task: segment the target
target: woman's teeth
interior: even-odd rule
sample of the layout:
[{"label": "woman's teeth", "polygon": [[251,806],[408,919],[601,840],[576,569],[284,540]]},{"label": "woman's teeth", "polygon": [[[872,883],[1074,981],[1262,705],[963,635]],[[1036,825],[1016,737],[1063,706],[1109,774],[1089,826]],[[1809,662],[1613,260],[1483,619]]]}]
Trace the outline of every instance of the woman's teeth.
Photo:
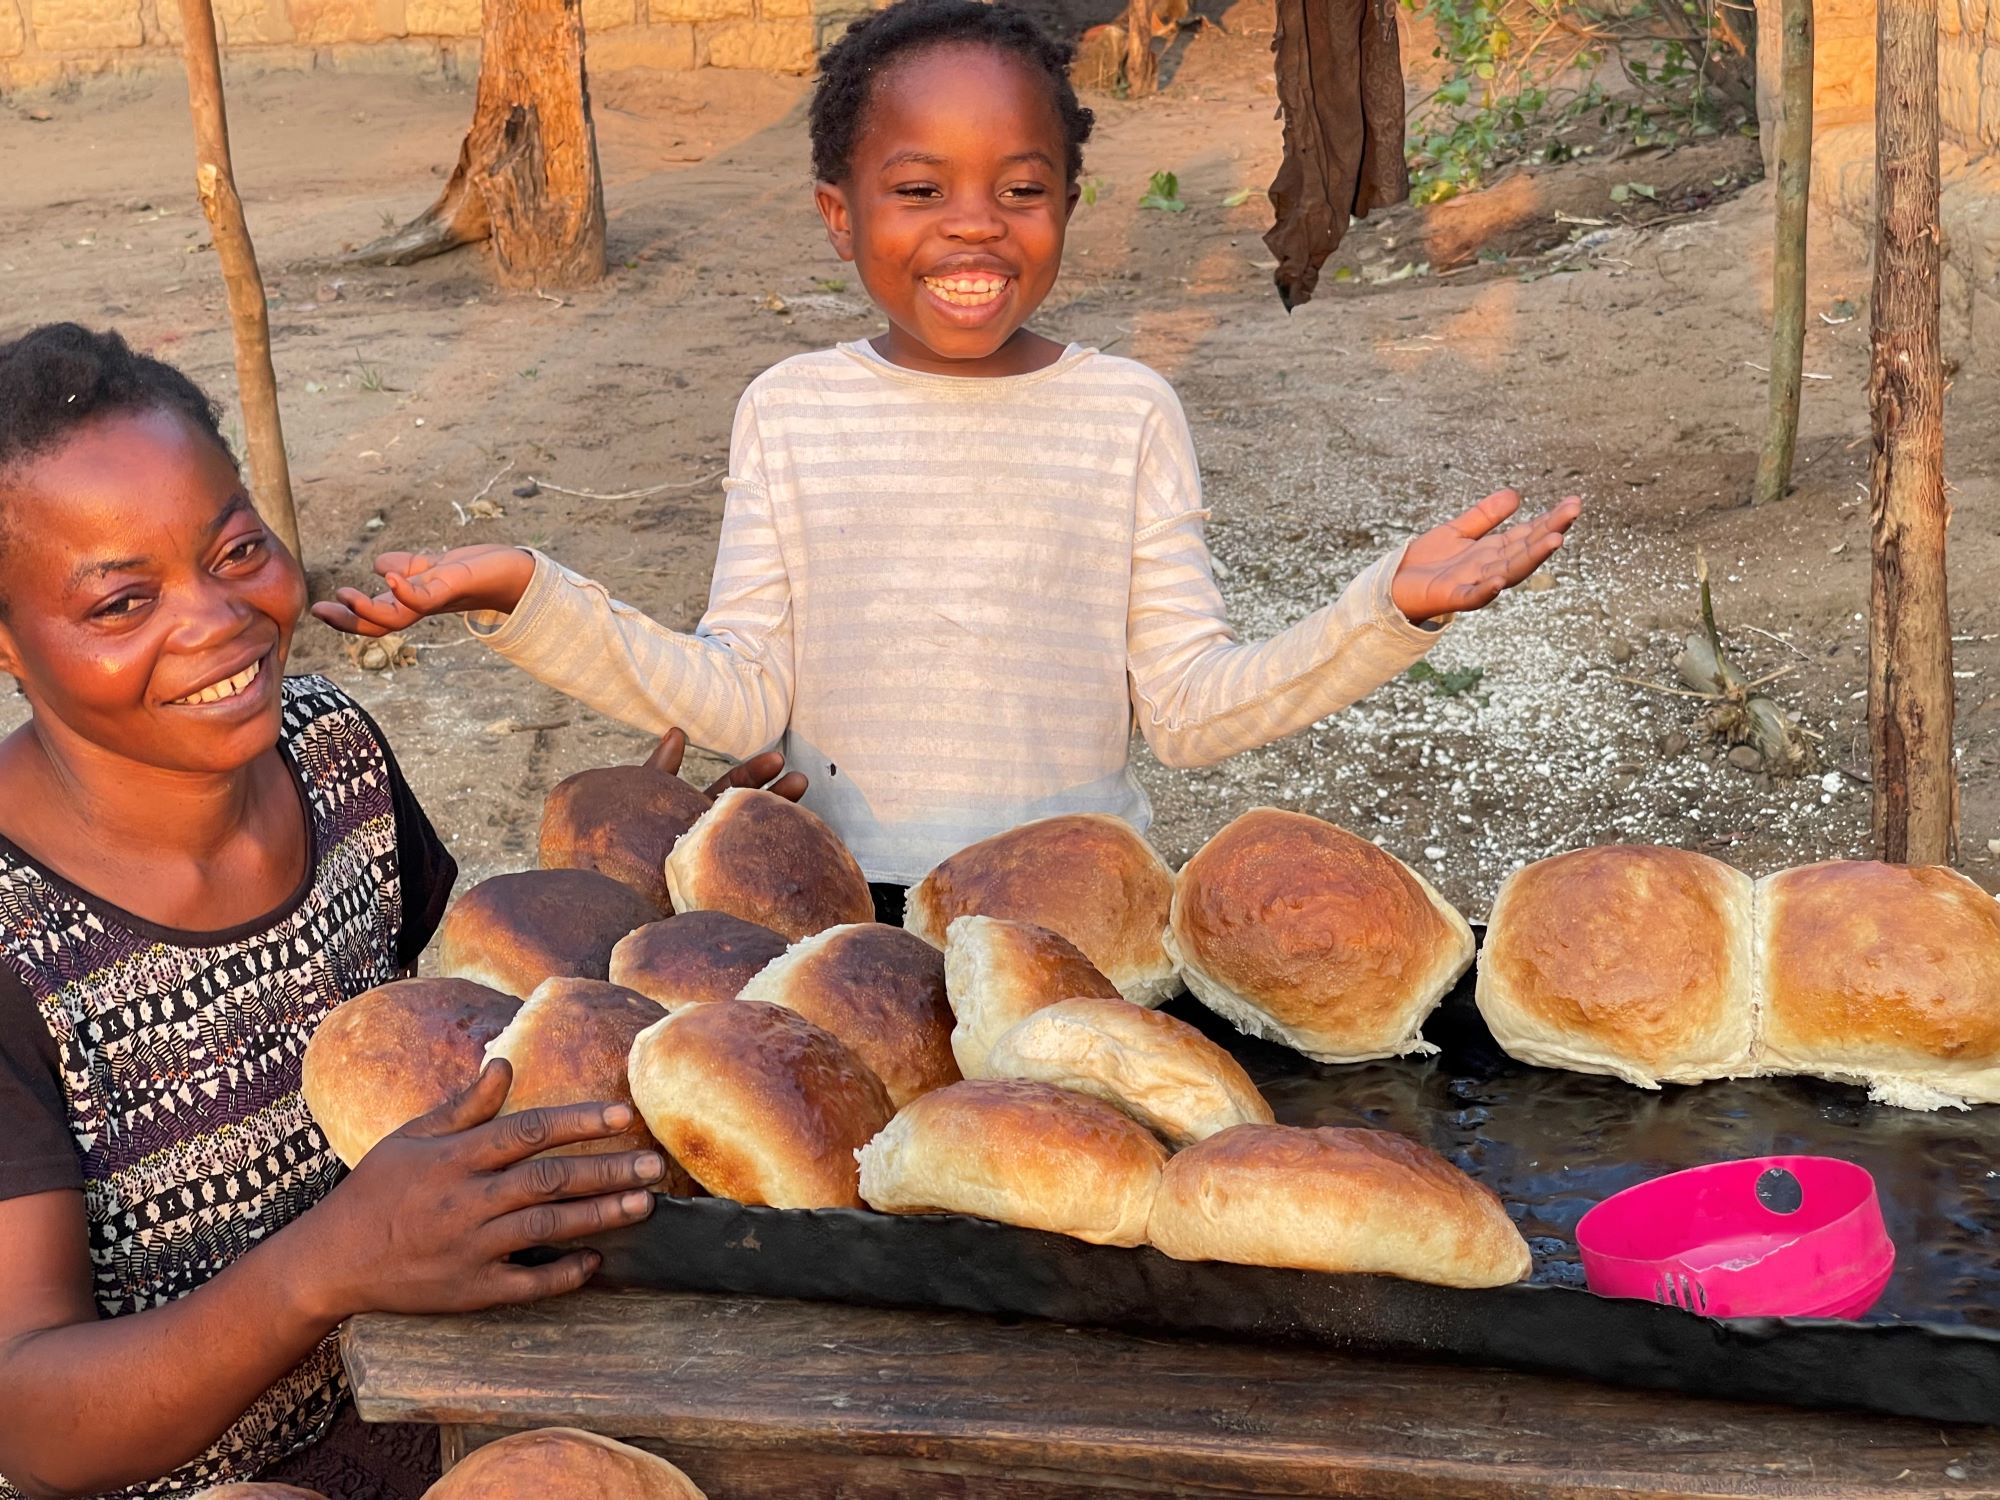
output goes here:
[{"label": "woman's teeth", "polygon": [[256,662],[234,676],[174,702],[180,705],[206,705],[226,700],[243,692],[258,678],[261,672],[261,662]]},{"label": "woman's teeth", "polygon": [[1008,278],[984,275],[941,278],[924,277],[924,284],[941,299],[953,305],[972,307],[987,305],[998,298],[1007,287]]}]

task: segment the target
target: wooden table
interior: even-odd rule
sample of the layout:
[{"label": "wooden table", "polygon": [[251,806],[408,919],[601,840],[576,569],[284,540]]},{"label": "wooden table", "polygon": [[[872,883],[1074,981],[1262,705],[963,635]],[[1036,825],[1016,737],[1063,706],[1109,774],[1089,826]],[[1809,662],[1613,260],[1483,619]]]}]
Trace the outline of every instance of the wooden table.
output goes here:
[{"label": "wooden table", "polygon": [[344,1329],[343,1348],[364,1419],[439,1423],[447,1462],[511,1430],[565,1424],[630,1441],[675,1461],[715,1500],[1104,1500],[1108,1496],[1378,1496],[1406,1500],[1482,1497],[2000,1495],[2000,1430],[1734,1405],[1486,1371],[1375,1362],[1310,1351],[1134,1336],[1044,1324],[721,1296],[588,1292],[547,1305],[460,1318],[366,1315]]}]

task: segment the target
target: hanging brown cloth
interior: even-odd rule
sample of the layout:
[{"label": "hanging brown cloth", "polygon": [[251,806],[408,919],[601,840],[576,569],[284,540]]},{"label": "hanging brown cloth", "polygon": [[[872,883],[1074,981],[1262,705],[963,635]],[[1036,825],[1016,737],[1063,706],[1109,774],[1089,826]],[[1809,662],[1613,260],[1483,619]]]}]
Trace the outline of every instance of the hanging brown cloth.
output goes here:
[{"label": "hanging brown cloth", "polygon": [[1410,190],[1404,144],[1405,111],[1395,0],[1277,0],[1276,79],[1284,130],[1285,156],[1269,191],[1276,218],[1264,241],[1278,261],[1273,280],[1288,311],[1310,301],[1322,265],[1342,240],[1351,218],[1365,217],[1372,209],[1404,200]]}]

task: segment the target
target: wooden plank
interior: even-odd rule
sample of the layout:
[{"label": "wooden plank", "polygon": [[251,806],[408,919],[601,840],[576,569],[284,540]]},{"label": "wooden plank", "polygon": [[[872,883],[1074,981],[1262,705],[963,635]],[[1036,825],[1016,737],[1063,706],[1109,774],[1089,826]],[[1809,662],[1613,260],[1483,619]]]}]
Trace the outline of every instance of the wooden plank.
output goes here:
[{"label": "wooden plank", "polygon": [[[371,1421],[431,1421],[505,1430],[559,1424],[655,1444],[698,1479],[713,1465],[717,1500],[739,1495],[873,1495],[874,1473],[935,1476],[905,1493],[987,1495],[971,1481],[1013,1475],[1017,1494],[1060,1499],[1078,1488],[1170,1495],[1497,1497],[1908,1495],[2000,1496],[2000,1432],[1726,1404],[1485,1371],[1367,1361],[1302,1350],[1136,1336],[1034,1323],[718,1296],[591,1292],[537,1306],[453,1319],[371,1315],[349,1323],[342,1342],[361,1415]],[[790,1489],[756,1479],[758,1468],[791,1476]]]}]

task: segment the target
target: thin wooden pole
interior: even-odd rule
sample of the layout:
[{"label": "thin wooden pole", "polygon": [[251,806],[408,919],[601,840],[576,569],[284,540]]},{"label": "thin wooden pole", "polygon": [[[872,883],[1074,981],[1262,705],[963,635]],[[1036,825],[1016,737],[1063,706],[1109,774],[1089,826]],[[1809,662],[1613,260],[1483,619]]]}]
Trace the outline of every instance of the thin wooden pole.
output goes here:
[{"label": "thin wooden pole", "polygon": [[1126,39],[1125,74],[1128,98],[1148,97],[1156,92],[1158,87],[1158,60],[1152,49],[1153,29],[1153,8],[1150,0],[1129,0],[1126,15]]},{"label": "thin wooden pole", "polygon": [[235,362],[254,501],[267,524],[297,558],[302,554],[272,365],[265,290],[233,178],[217,38],[210,0],[180,0],[188,87],[195,134],[197,190],[222,271],[232,327]]},{"label": "thin wooden pole", "polygon": [[1877,234],[1873,295],[1870,393],[1873,437],[1870,727],[1874,777],[1873,831],[1880,858],[1910,864],[1948,864],[1955,855],[1958,797],[1952,757],[1954,694],[1946,569],[1947,506],[1943,472],[1943,376],[1940,346],[1941,270],[1938,31],[1934,0],[1881,0],[1878,12],[1877,131]]},{"label": "thin wooden pole", "polygon": [[1781,114],[1778,136],[1777,206],[1773,262],[1773,320],[1767,428],[1752,501],[1762,505],[1782,498],[1789,486],[1796,441],[1802,385],[1809,199],[1813,129],[1814,55],[1813,0],[1783,0]]}]

